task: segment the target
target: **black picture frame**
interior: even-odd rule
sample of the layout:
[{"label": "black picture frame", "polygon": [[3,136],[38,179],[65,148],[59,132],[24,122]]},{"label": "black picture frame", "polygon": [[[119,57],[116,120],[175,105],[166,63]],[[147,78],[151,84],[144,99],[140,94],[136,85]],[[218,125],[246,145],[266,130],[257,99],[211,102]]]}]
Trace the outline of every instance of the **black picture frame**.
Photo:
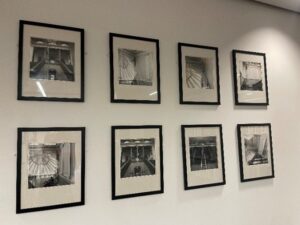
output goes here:
[{"label": "black picture frame", "polygon": [[[45,101],[68,102],[84,102],[84,88],[85,56],[85,48],[84,33],[84,29],[67,26],[58,25],[32,21],[20,20],[19,23],[19,40],[18,63],[18,85],[17,100],[34,101]],[[26,25],[39,27],[46,28],[56,29],[59,31],[63,30],[68,31],[78,32],[80,35],[80,55],[76,57],[80,57],[79,61],[80,63],[80,78],[78,82],[80,82],[80,92],[79,97],[62,97],[28,96],[23,96],[23,75],[24,77],[23,70],[23,64],[24,56],[23,58],[24,53],[23,48],[24,50],[24,28]]]},{"label": "black picture frame", "polygon": [[[225,167],[224,152],[223,136],[222,125],[220,124],[193,124],[191,125],[181,125],[181,130],[182,148],[183,168],[184,185],[184,189],[187,190],[191,190],[201,188],[211,187],[216,186],[225,185],[226,183]],[[190,186],[188,183],[187,162],[186,151],[187,146],[186,139],[186,129],[188,129],[189,128],[217,128],[219,131],[220,143],[221,163],[222,164],[220,169],[222,170],[221,174],[222,178],[222,180],[218,182],[209,183],[205,184],[197,185]]]},{"label": "black picture frame", "polygon": [[[85,204],[85,127],[45,127],[41,128],[33,127],[22,127],[17,129],[17,168],[16,191],[16,212],[17,214],[33,212],[40,211],[48,210],[57,209],[76,206],[80,206]],[[21,208],[22,190],[21,182],[22,176],[22,137],[23,133],[28,132],[54,132],[77,131],[81,133],[80,138],[81,136],[81,162],[80,160],[81,166],[81,173],[80,180],[81,178],[80,191],[80,201],[76,202],[52,205],[35,207],[31,208]]]},{"label": "black picture frame", "polygon": [[[246,182],[259,180],[266,179],[275,178],[274,166],[273,151],[272,137],[271,124],[269,123],[248,123],[246,124],[238,124],[237,127],[237,131],[239,154],[240,174],[241,183],[242,182]],[[259,176],[251,178],[246,178],[245,175],[245,170],[243,164],[244,160],[243,158],[242,137],[241,128],[243,128],[244,127],[267,127],[269,139],[268,139],[270,143],[269,142],[270,150],[270,165],[271,175]]]},{"label": "black picture frame", "polygon": [[[159,44],[159,40],[157,39],[129,35],[114,33],[109,33],[109,38],[110,60],[110,97],[111,103],[127,103],[148,104],[160,104],[161,102],[160,78],[160,61]],[[142,99],[133,99],[123,98],[122,96],[117,98],[115,96],[115,78],[114,57],[114,38],[118,38],[131,40],[142,41],[146,43],[151,43],[155,45],[156,71],[156,80],[157,86],[156,90],[157,98],[156,100]]]},{"label": "black picture frame", "polygon": [[[138,197],[142,196],[160,194],[164,193],[164,182],[163,161],[163,143],[162,126],[160,125],[123,125],[121,126],[112,126],[111,129],[112,156],[111,154],[112,160],[111,168],[112,174],[112,200],[115,200],[127,198]],[[154,190],[142,192],[126,194],[118,195],[116,189],[116,152],[116,147],[115,143],[116,133],[117,130],[133,130],[131,129],[136,129],[140,130],[147,129],[157,129],[158,133],[159,141],[159,164],[160,172],[159,177],[160,175],[159,182],[160,182],[158,190]]]},{"label": "black picture frame", "polygon": [[[201,105],[220,105],[221,103],[220,90],[220,85],[219,64],[219,51],[217,47],[209,46],[184,43],[179,42],[178,45],[178,55],[179,75],[179,90],[180,104]],[[183,56],[182,52],[182,48],[185,48],[183,47],[188,47],[198,49],[210,50],[214,52],[216,65],[215,63],[216,74],[216,78],[215,76],[216,82],[216,94],[215,92],[216,97],[216,101],[196,100],[192,101],[188,100],[184,100],[183,76],[183,71],[182,56]]]},{"label": "black picture frame", "polygon": [[[234,91],[235,105],[246,106],[268,106],[269,104],[268,82],[267,75],[267,70],[266,55],[265,53],[249,51],[241,50],[233,49],[235,50],[232,50],[233,73],[234,89]],[[238,91],[239,91],[238,83],[237,58],[237,54],[242,54],[252,56],[259,56],[263,57],[263,65],[264,69],[263,70],[264,74],[263,79],[264,77],[264,84],[265,94],[264,96],[266,100],[263,102],[254,102],[248,101],[250,102],[240,101],[239,99],[239,95]]]}]

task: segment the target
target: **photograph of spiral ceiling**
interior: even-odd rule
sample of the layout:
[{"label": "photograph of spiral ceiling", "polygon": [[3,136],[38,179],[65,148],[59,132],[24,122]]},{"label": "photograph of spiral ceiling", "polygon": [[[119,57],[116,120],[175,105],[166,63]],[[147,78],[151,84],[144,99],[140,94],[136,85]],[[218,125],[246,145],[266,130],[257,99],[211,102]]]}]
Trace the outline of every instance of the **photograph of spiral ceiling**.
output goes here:
[{"label": "photograph of spiral ceiling", "polygon": [[17,182],[16,213],[23,213],[67,207],[84,205],[85,173],[85,127],[51,127],[49,128],[18,128],[17,169]]},{"label": "photograph of spiral ceiling", "polygon": [[56,143],[52,144],[29,144],[29,165],[28,188],[37,188],[54,186],[74,184],[75,162],[75,143]]}]

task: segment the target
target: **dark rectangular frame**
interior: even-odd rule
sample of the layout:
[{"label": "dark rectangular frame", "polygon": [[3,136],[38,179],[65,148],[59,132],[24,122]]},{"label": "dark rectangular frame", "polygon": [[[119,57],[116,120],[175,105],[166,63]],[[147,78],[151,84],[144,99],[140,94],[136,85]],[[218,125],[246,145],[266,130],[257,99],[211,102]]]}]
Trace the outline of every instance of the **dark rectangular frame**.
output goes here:
[{"label": "dark rectangular frame", "polygon": [[[20,20],[19,23],[19,42],[18,65],[18,89],[17,100],[38,101],[48,101],[71,102],[84,102],[84,67],[85,61],[84,57],[85,53],[84,38],[84,29],[65,26],[50,24],[30,21]],[[80,98],[75,98],[53,97],[44,97],[26,96],[22,96],[23,74],[22,75],[23,65],[23,43],[24,25],[28,25],[44,27],[66,30],[75,31],[80,33],[80,43],[81,47],[80,49],[81,53],[80,55],[81,69],[80,74],[81,72]]]},{"label": "dark rectangular frame", "polygon": [[[18,128],[17,145],[17,168],[16,191],[16,214],[47,210],[63,208],[84,205],[85,203],[85,127],[57,127],[37,128],[26,128]],[[22,167],[21,162],[22,164],[22,132],[50,132],[52,131],[81,131],[81,201],[72,203],[53,205],[38,207],[33,208],[21,209],[21,175],[22,177],[21,171]]]},{"label": "dark rectangular frame", "polygon": [[[246,182],[264,179],[273,178],[275,177],[274,170],[273,150],[272,140],[271,125],[270,123],[269,123],[253,123],[249,124],[238,124],[237,127],[238,144],[239,152],[239,156],[240,172],[240,176],[241,182]],[[269,130],[270,149],[271,162],[272,170],[272,175],[270,176],[266,176],[254,178],[246,179],[244,178],[243,165],[242,148],[241,131],[241,127],[247,127],[250,126],[267,126]]]},{"label": "dark rectangular frame", "polygon": [[[160,104],[161,102],[160,80],[160,63],[159,44],[159,40],[150,38],[133,36],[132,35],[128,35],[113,33],[109,33],[109,39],[110,59],[110,83],[111,89],[110,91],[111,103],[134,103],[155,104]],[[138,40],[148,42],[153,42],[156,46],[156,55],[157,75],[157,97],[158,99],[154,101],[150,100],[143,100],[123,99],[115,99],[114,96],[114,64],[113,43],[113,39],[114,37],[125,38],[134,40]]]},{"label": "dark rectangular frame", "polygon": [[[219,68],[219,63],[218,48],[209,46],[199,45],[184,43],[178,43],[178,55],[179,75],[179,86],[180,100],[180,104],[202,105],[219,105],[221,104],[220,95],[220,87]],[[193,101],[184,101],[183,98],[183,90],[182,69],[182,47],[189,47],[206,49],[210,50],[215,51],[216,57],[216,82],[217,100],[216,102],[212,102],[200,101],[201,102]]]},{"label": "dark rectangular frame", "polygon": [[[265,53],[246,51],[242,50],[238,50],[234,49],[235,50],[232,50],[233,71],[234,90],[235,101],[235,105],[246,105],[261,106],[265,106],[269,105],[268,85],[267,74],[266,53],[265,55]],[[263,56],[264,60],[264,64],[265,82],[266,98],[266,102],[264,103],[257,103],[243,102],[239,102],[238,97],[237,75],[236,60],[236,55],[237,53],[242,54],[247,54],[252,55]]]},{"label": "dark rectangular frame", "polygon": [[[201,188],[224,185],[226,184],[225,167],[224,152],[223,142],[223,138],[222,125],[220,124],[195,124],[191,125],[181,125],[181,133],[182,145],[183,165],[184,186],[184,190],[189,190]],[[212,127],[219,128],[220,141],[222,165],[222,169],[223,181],[221,182],[192,186],[188,186],[187,168],[186,151],[185,132],[185,128],[209,128]]]},{"label": "dark rectangular frame", "polygon": [[[112,200],[122,199],[126,198],[137,197],[148,195],[151,195],[164,193],[164,189],[163,162],[163,145],[162,126],[160,125],[143,125],[139,126],[129,125],[126,125],[122,126],[113,126],[112,125],[111,130],[112,158]],[[160,145],[160,190],[155,191],[143,192],[136,193],[132,194],[120,195],[116,195],[115,184],[116,177],[115,170],[115,131],[121,129],[158,129],[159,133]]]}]

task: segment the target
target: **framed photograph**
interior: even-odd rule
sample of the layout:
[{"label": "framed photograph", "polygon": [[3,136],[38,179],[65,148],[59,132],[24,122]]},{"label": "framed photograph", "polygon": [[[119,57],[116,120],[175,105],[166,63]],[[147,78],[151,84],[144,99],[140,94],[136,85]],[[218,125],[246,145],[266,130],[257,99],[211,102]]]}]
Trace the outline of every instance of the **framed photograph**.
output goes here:
[{"label": "framed photograph", "polygon": [[19,30],[19,52],[18,75],[18,100],[56,101],[73,102],[84,102],[84,29],[41,23],[21,20]]},{"label": "framed photograph", "polygon": [[162,126],[152,125],[154,126],[112,126],[112,200],[140,196],[164,193],[163,168],[162,131]]},{"label": "framed photograph", "polygon": [[181,125],[182,141],[183,167],[184,175],[184,189],[187,190],[206,187],[221,185],[225,185],[226,183],[225,175],[224,156],[223,146],[222,129],[222,125],[216,124],[211,124],[207,125]]},{"label": "framed photograph", "polygon": [[266,57],[265,53],[252,52],[246,51],[236,50],[232,50],[233,64],[233,70],[235,94],[235,105],[269,105],[267,76]]},{"label": "framed photograph", "polygon": [[16,213],[23,213],[67,207],[84,205],[84,195],[85,183],[84,179],[85,167],[85,128],[81,127],[63,128],[18,128],[17,159],[17,192]]},{"label": "framed photograph", "polygon": [[218,48],[206,46],[182,43],[178,43],[179,77],[180,104],[195,104],[216,105],[220,105],[220,98],[219,75]]},{"label": "framed photograph", "polygon": [[111,33],[109,39],[110,43],[110,57],[111,79],[111,102],[116,103],[141,103],[160,104],[160,77],[159,54],[159,40],[155,39]]},{"label": "framed photograph", "polygon": [[271,124],[267,123],[265,124],[238,124],[237,126],[239,149],[240,172],[241,178],[241,182],[244,182],[262,179],[274,178],[273,148],[272,143]]}]

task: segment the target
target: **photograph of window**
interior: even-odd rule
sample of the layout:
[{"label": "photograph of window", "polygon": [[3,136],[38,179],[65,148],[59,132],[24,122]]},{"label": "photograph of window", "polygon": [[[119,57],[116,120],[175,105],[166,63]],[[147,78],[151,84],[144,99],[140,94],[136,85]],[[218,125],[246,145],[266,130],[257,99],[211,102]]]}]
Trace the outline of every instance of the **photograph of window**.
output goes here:
[{"label": "photograph of window", "polygon": [[111,86],[111,103],[137,103],[160,104],[160,78],[159,55],[159,40],[155,39],[114,33],[109,33],[110,53],[110,64]]},{"label": "photograph of window", "polygon": [[233,50],[233,67],[234,71],[233,75],[234,77],[235,99],[235,105],[268,105],[269,100],[268,97],[267,74],[266,61],[266,55],[263,53],[252,52],[237,50]]},{"label": "photograph of window", "polygon": [[271,124],[267,123],[262,124],[238,124],[237,126],[239,147],[240,173],[242,182],[257,180],[261,179],[274,178],[273,151],[272,143]]},{"label": "photograph of window", "polygon": [[224,155],[223,146],[222,129],[222,125],[218,124],[210,124],[206,125],[181,125],[182,143],[183,164],[184,180],[184,189],[187,190],[220,185],[225,185],[226,181],[225,176]]},{"label": "photograph of window", "polygon": [[24,213],[45,210],[84,205],[85,173],[85,127],[51,127],[49,128],[18,128],[17,161],[17,196],[16,213]]},{"label": "photograph of window", "polygon": [[178,43],[179,76],[180,104],[199,104],[216,105],[220,105],[220,98],[219,75],[218,52],[218,48],[214,47],[198,45],[183,43]]},{"label": "photograph of window", "polygon": [[78,28],[21,20],[19,26],[19,49],[18,72],[18,100],[41,101],[81,102],[84,102],[84,29]]},{"label": "photograph of window", "polygon": [[164,192],[163,171],[163,161],[162,138],[162,126],[156,125],[147,125],[143,126],[112,126],[112,198],[113,200],[125,198],[142,196],[146,195],[159,194]]}]

